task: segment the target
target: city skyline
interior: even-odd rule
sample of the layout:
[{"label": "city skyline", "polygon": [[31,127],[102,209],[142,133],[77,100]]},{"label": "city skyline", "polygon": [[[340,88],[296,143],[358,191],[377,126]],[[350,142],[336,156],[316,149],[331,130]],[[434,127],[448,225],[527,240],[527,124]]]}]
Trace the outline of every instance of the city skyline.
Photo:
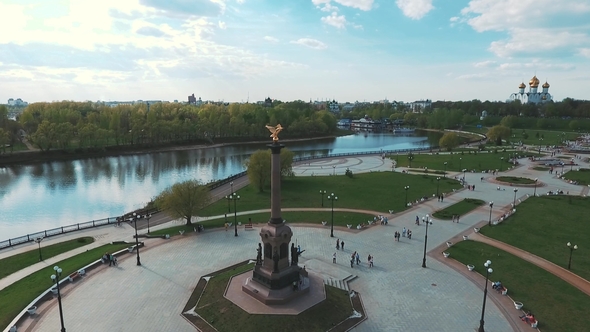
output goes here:
[{"label": "city skyline", "polygon": [[78,0],[0,0],[0,11],[6,14],[0,25],[5,33],[0,36],[0,99],[21,98],[29,102],[61,100],[92,101],[155,100],[184,101],[192,94],[205,100],[223,100],[229,102],[255,102],[269,97],[285,101],[334,99],[340,102],[370,101],[386,99],[409,102],[417,100],[507,100],[521,82],[527,84],[534,74],[543,82],[548,81],[556,102],[565,98],[590,99],[585,87],[590,85],[590,25],[585,21],[590,13],[590,4],[572,0],[555,1],[545,0],[463,0],[450,3],[440,0],[304,0],[287,2],[255,0],[110,0],[94,3]]}]

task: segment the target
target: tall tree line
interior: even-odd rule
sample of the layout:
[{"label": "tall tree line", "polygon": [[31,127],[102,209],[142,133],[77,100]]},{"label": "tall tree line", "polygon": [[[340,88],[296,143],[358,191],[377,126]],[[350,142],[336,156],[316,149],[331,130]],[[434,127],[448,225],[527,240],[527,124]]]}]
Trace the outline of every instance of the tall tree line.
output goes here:
[{"label": "tall tree line", "polygon": [[262,137],[269,135],[265,125],[275,125],[279,123],[284,127],[283,137],[306,137],[331,134],[336,130],[336,117],[326,110],[317,110],[312,105],[302,102],[277,103],[273,108],[255,104],[236,104],[223,105],[207,104],[199,106],[176,103],[160,103],[148,104],[120,105],[114,108],[88,102],[84,103],[64,101],[60,102],[30,104],[17,119],[28,134],[32,142],[45,152],[52,149],[72,150],[99,149],[110,146],[129,145],[157,145],[204,140],[212,142],[219,138]]}]

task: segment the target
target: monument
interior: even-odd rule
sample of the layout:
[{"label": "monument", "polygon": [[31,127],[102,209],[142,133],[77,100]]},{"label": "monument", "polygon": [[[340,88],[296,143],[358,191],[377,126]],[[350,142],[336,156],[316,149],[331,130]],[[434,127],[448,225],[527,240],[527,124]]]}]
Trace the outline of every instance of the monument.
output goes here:
[{"label": "monument", "polygon": [[[271,150],[271,214],[270,219],[266,225],[262,227],[260,234],[262,245],[259,244],[256,262],[253,272],[252,278],[248,278],[242,287],[243,291],[264,304],[283,304],[309,291],[309,282],[302,282],[308,273],[297,265],[299,252],[293,244],[289,246],[293,233],[290,227],[284,224],[281,214],[281,181],[280,152],[284,145],[279,143],[278,133],[283,129],[280,124],[275,127],[271,126],[265,126],[270,130],[273,143],[267,145]],[[288,259],[291,252],[291,261]]]}]

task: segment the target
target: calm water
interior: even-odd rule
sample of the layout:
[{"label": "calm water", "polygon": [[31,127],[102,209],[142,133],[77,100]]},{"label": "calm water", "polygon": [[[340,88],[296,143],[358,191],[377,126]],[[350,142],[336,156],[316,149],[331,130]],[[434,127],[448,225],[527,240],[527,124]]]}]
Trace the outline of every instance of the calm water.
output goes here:
[{"label": "calm water", "polygon": [[[113,217],[143,206],[165,188],[177,182],[195,178],[205,182],[222,179],[245,170],[243,164],[253,151],[266,148],[264,143],[239,145],[186,151],[165,152],[131,156],[96,158],[71,161],[59,161],[40,164],[0,167],[0,241],[55,227],[109,217]],[[437,144],[440,134],[417,133],[413,136],[401,136],[390,134],[353,135],[335,138],[285,143],[298,156],[321,155],[367,151],[390,150],[426,147]]]}]

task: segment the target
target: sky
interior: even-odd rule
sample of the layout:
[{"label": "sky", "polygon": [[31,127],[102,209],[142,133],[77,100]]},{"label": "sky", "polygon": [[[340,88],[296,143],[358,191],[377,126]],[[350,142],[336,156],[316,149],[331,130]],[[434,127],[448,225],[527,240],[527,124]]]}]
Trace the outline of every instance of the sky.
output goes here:
[{"label": "sky", "polygon": [[285,101],[335,99],[340,102],[391,100],[409,102],[422,99],[441,100],[507,100],[523,81],[527,84],[534,74],[543,82],[548,81],[555,100],[566,98],[590,99],[590,0],[260,0],[0,0],[0,104],[10,98],[20,98],[29,102],[64,100],[86,101],[169,100],[186,101],[190,93],[205,100],[235,102],[258,101],[268,97]]}]

